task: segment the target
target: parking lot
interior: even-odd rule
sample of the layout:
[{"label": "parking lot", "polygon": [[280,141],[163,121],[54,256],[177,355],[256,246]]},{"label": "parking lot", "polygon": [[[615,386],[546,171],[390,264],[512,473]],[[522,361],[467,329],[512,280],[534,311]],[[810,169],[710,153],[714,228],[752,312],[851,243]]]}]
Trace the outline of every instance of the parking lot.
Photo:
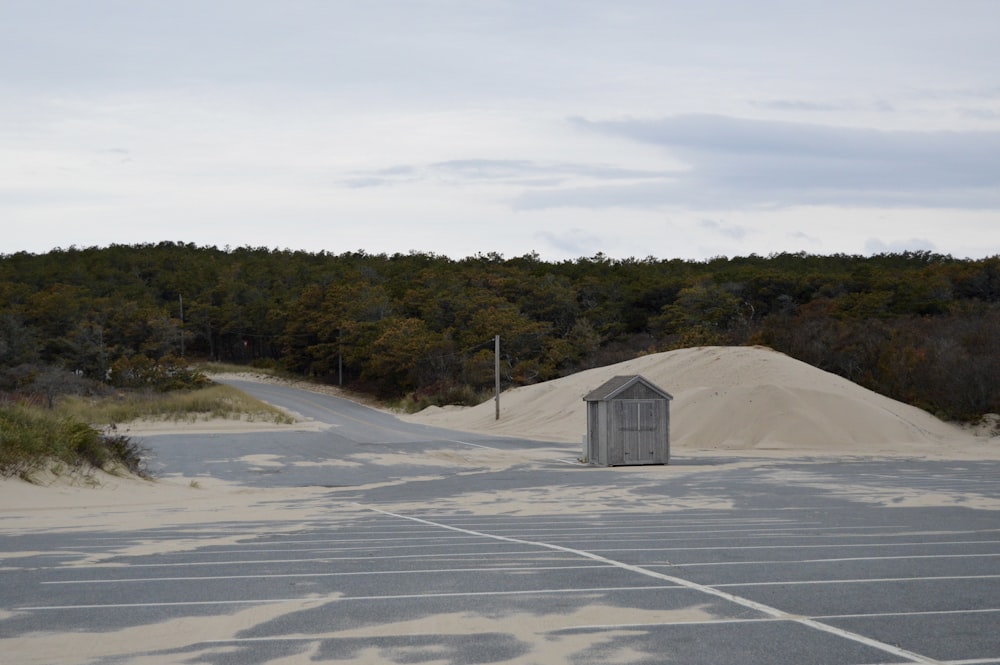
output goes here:
[{"label": "parking lot", "polygon": [[[147,529],[115,525],[130,507],[101,508],[105,527],[68,523],[60,530],[31,528],[28,514],[0,526],[0,645],[4,663],[539,663],[831,664],[836,665],[935,663],[966,665],[1000,663],[1000,466],[997,462],[882,459],[754,459],[677,457],[671,466],[635,470],[566,465],[566,454],[542,452],[541,461],[494,470],[475,466],[476,455],[538,445],[514,440],[387,438],[383,435],[379,448],[415,452],[464,450],[467,469],[386,465],[363,468],[364,486],[348,482],[358,467],[341,467],[330,485],[270,495],[283,483],[297,485],[313,467],[274,466],[274,473],[258,474],[251,463],[211,464],[256,485],[257,519],[208,508],[195,519],[182,504],[163,508]],[[183,441],[163,437],[154,441],[166,466],[180,465],[169,456],[214,450],[258,460],[256,446],[290,455],[295,446],[253,437]],[[302,502],[312,511],[275,518],[268,506],[293,509]],[[308,436],[300,449],[331,455]],[[330,445],[356,445],[355,438]]]},{"label": "parking lot", "polygon": [[[264,663],[299,657],[304,661],[488,663],[492,662],[865,663],[1000,663],[1000,533],[994,513],[960,508],[857,509],[847,506],[735,510],[531,516],[436,514],[432,508],[401,513],[347,500],[326,523],[219,524],[116,535],[89,533],[4,537],[6,547],[33,554],[4,558],[4,637],[39,631],[99,639],[101,632],[161,635],[131,646],[129,654],[105,654],[160,662]],[[157,542],[195,541],[187,551],[127,556],[114,555],[125,547]],[[212,633],[218,617],[234,622],[240,628],[230,634]],[[182,627],[191,632],[179,648],[171,632]],[[197,540],[216,541],[227,536],[232,544],[198,546]]]}]

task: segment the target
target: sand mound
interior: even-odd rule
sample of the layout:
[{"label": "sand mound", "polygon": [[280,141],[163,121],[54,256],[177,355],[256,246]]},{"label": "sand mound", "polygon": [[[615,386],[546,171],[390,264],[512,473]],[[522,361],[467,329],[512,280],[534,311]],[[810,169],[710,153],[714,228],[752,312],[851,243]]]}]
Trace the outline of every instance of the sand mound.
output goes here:
[{"label": "sand mound", "polygon": [[672,395],[671,414],[671,449],[798,449],[835,452],[879,452],[931,450],[938,446],[976,442],[969,434],[914,407],[886,398],[844,379],[774,351],[758,347],[701,347],[655,354],[536,385],[509,390],[501,395],[501,419],[496,422],[494,401],[461,410],[429,410],[406,418],[414,421],[468,431],[484,432],[563,442],[580,442],[586,430],[584,395],[614,376],[640,374]]}]

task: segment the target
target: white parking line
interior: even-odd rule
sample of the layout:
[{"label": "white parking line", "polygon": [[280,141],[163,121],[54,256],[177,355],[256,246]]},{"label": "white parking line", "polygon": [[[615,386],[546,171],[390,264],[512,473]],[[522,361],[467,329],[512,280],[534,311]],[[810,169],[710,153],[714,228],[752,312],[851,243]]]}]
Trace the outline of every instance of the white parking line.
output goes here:
[{"label": "white parking line", "polygon": [[[547,634],[556,634],[573,631],[584,630],[590,630],[599,631],[636,628],[653,628],[671,626],[687,626],[762,623],[783,621],[784,620],[766,617],[762,618],[746,619],[736,618],[730,619],[686,620],[667,622],[645,623],[600,624],[571,626],[546,630]],[[205,640],[202,644],[220,644],[266,642],[299,642],[304,641],[311,642],[329,639],[337,639],[341,635],[334,633],[317,633],[306,636],[278,636],[235,638],[212,640]]]},{"label": "white parking line", "polygon": [[526,572],[610,568],[614,566],[595,564],[560,566],[519,566],[460,568],[374,571],[357,571],[341,572],[240,575],[184,576],[108,579],[87,579],[42,581],[41,585],[75,585],[189,581],[202,581],[244,579],[311,578],[328,577],[399,575],[426,574],[450,574],[467,572],[481,574],[487,573]]},{"label": "white parking line", "polygon": [[971,558],[1000,557],[1000,553],[985,553],[981,554],[944,554],[859,557],[823,558],[818,559],[786,560],[727,561],[723,562],[695,562],[671,564],[648,564],[652,565],[664,565],[675,568],[682,567],[736,566],[745,565],[776,565],[826,563],[877,561],[890,560],[933,559],[956,558]]},{"label": "white parking line", "polygon": [[880,612],[857,614],[846,614],[817,616],[812,618],[819,619],[870,618],[874,617],[921,616],[973,614],[990,613],[1000,613],[1000,608],[984,608],[980,609],[944,610],[916,611]]},{"label": "white parking line", "polygon": [[[800,545],[779,544],[771,545],[726,546],[725,550],[752,550],[777,549],[786,551],[790,549],[826,549],[849,548],[860,548],[926,546],[943,546],[981,544],[998,545],[998,540],[974,540],[972,541],[951,541],[931,542],[927,541],[884,543],[831,543]],[[666,551],[719,551],[719,546],[700,546],[698,547],[672,547],[638,548],[629,547],[617,548],[605,548],[590,550],[594,552],[615,552],[619,551],[632,552],[638,552],[649,551],[653,552]]]},{"label": "white parking line", "polygon": [[540,555],[536,549],[526,551],[486,552],[468,552],[460,553],[452,552],[392,555],[329,557],[318,557],[250,560],[208,561],[152,563],[137,563],[123,565],[119,563],[102,563],[64,566],[63,569],[91,569],[110,568],[118,570],[132,568],[157,568],[236,565],[265,565],[277,563],[324,563],[336,561],[362,561],[408,559],[418,558],[423,559],[445,559],[465,557],[504,557],[514,555]]},{"label": "white parking line", "polygon": [[825,580],[779,581],[731,583],[712,584],[713,588],[776,586],[842,584],[856,584],[925,581],[959,580],[982,579],[1000,579],[1000,574],[992,574],[990,575],[946,576],[883,578],[841,579]]},{"label": "white parking line", "polygon": [[[377,537],[371,538],[367,537],[345,538],[285,539],[270,541],[250,540],[242,542],[227,543],[225,546],[226,550],[218,549],[213,550],[209,548],[195,550],[189,553],[204,553],[227,551],[234,548],[252,547],[256,548],[265,545],[302,545],[332,543],[375,543],[404,541],[408,542],[419,541],[441,542],[445,543],[463,540],[473,540],[475,537],[450,534],[435,536],[410,536],[406,535],[395,537]],[[267,549],[254,550],[257,551],[278,551]]]},{"label": "white parking line", "polygon": [[446,440],[447,442],[460,444],[474,447],[489,450],[499,451],[501,449],[484,445],[472,443],[464,441],[456,440]]},{"label": "white parking line", "polygon": [[[751,533],[762,538],[769,537],[834,538],[849,535],[859,537],[886,537],[891,535],[884,532],[888,527],[881,525],[868,527],[862,526],[828,527],[818,525],[814,527],[797,524],[785,524],[777,525],[747,521],[738,524],[726,525],[709,525],[713,528],[691,528],[704,525],[683,524],[665,528],[661,523],[656,529],[637,529],[633,524],[615,525],[552,527],[540,526],[508,529],[520,533],[540,532],[557,533],[561,537],[579,533],[588,533],[592,531],[611,532],[623,532],[624,537],[633,532],[644,536],[665,535],[738,534]],[[842,530],[859,531],[873,530],[878,533],[858,533],[854,534],[828,533]],[[821,530],[822,533],[801,533]],[[913,535],[912,532],[900,535]]]},{"label": "white parking line", "polygon": [[299,603],[312,605],[358,601],[403,600],[441,598],[514,596],[523,595],[584,594],[624,591],[673,590],[683,590],[683,587],[675,585],[651,585],[647,586],[635,586],[524,590],[510,591],[457,592],[388,595],[348,596],[331,595],[327,596],[313,596],[297,598],[187,601],[134,603],[88,604],[49,606],[32,606],[15,608],[16,611],[41,611],[142,608],[188,606]]},{"label": "white parking line", "polygon": [[[787,524],[820,525],[822,522],[779,518],[767,518],[743,519],[732,517],[704,516],[692,517],[684,515],[666,515],[650,517],[642,514],[630,514],[629,525],[641,528],[644,524],[652,524],[656,526],[673,525],[682,526],[727,525],[768,524],[783,525]],[[591,526],[587,523],[581,523],[580,518],[569,516],[540,515],[531,517],[530,525],[561,524],[573,524],[584,530],[600,528],[600,526]],[[482,518],[448,514],[428,513],[415,513],[415,515],[425,518],[448,518],[451,523],[457,525],[470,524],[475,525],[482,522]],[[524,517],[498,516],[496,520],[490,519],[490,526],[513,525],[524,525],[526,521]],[[906,525],[887,525],[891,527]],[[694,509],[694,513],[700,512]]]}]

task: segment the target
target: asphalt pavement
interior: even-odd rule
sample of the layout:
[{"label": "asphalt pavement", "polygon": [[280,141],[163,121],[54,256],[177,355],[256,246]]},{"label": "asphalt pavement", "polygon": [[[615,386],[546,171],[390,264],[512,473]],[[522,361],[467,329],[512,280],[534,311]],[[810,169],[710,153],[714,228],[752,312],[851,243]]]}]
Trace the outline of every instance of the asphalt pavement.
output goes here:
[{"label": "asphalt pavement", "polygon": [[[919,663],[1000,664],[1000,510],[1000,462],[865,458],[769,460],[675,456],[672,466],[609,470],[573,464],[574,446],[477,435],[415,425],[338,398],[264,384],[240,383],[247,392],[326,424],[312,432],[154,436],[144,441],[154,455],[151,467],[159,476],[209,477],[257,489],[319,488],[335,511],[307,522],[218,520],[129,531],[79,530],[51,533],[0,527],[0,640],[15,647],[20,636],[94,635],[94,662],[227,663],[685,663],[693,665],[861,665]],[[99,636],[124,634],[137,636],[129,653],[102,653]],[[252,618],[235,634],[212,634],[213,617]],[[179,641],[143,640],[165,626],[189,631]],[[43,662],[10,649],[2,663]],[[155,543],[194,542],[180,552]],[[139,543],[149,551],[121,555]],[[506,455],[513,461],[499,469],[495,460]],[[453,453],[465,463],[447,463]]]}]

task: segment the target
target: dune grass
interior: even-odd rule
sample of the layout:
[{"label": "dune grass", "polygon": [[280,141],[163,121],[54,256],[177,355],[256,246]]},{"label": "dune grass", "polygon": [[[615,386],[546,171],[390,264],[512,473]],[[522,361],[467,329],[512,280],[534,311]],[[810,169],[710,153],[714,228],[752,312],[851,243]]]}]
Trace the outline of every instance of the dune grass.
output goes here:
[{"label": "dune grass", "polygon": [[0,405],[0,477],[19,476],[29,481],[36,472],[46,469],[58,472],[59,468],[117,470],[122,469],[141,476],[145,475],[144,450],[126,435],[119,432],[116,426],[138,420],[192,421],[219,418],[291,424],[295,420],[286,413],[229,386],[213,385],[201,389],[168,392],[137,391],[102,397],[67,396],[60,398],[52,409],[14,403]]},{"label": "dune grass", "polygon": [[60,468],[82,469],[100,469],[112,472],[122,470],[145,477],[144,450],[126,436],[119,434],[115,428],[99,429],[79,419],[63,416],[51,410],[30,406],[10,404],[0,406],[0,477],[18,476],[30,481],[33,473],[47,468],[58,474]]},{"label": "dune grass", "polygon": [[271,422],[290,425],[295,420],[285,412],[229,386],[216,384],[208,387],[195,390],[165,393],[137,392],[102,398],[72,397],[62,399],[56,406],[56,411],[67,417],[71,417],[98,425],[122,424],[137,420],[193,421],[217,418]]},{"label": "dune grass", "polygon": [[295,375],[285,370],[276,362],[259,361],[251,364],[239,364],[216,361],[204,361],[193,364],[193,367],[202,373],[209,376],[222,373],[243,374],[247,373],[264,375],[278,378],[295,379]]}]

